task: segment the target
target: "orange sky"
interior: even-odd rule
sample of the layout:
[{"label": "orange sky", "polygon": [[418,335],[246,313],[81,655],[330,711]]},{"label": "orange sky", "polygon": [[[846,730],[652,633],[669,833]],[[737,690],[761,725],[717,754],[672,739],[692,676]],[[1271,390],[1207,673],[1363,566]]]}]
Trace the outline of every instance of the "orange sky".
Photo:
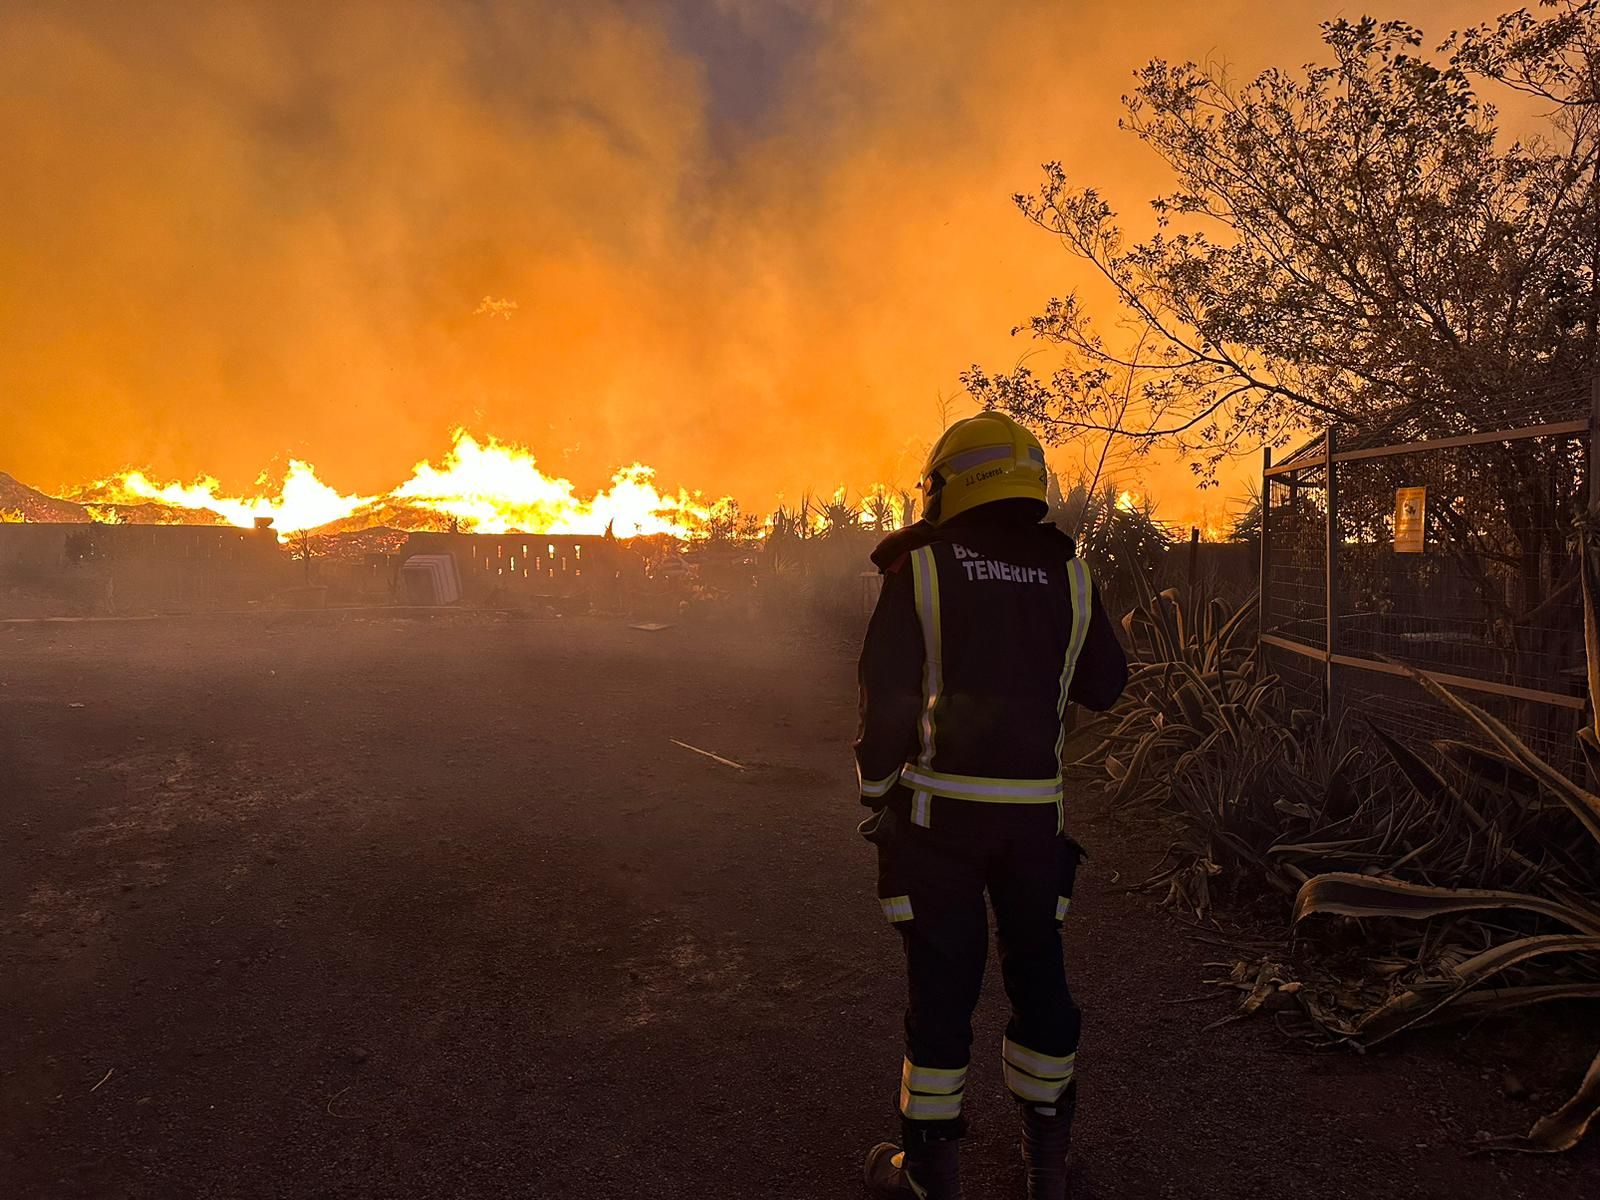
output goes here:
[{"label": "orange sky", "polygon": [[[1363,12],[1326,3],[973,3],[720,0],[641,4],[378,0],[368,3],[10,3],[0,20],[0,470],[52,490],[138,464],[165,478],[211,473],[236,490],[298,456],[342,491],[381,492],[445,449],[454,425],[529,444],[545,466],[591,489],[634,458],[655,465],[664,484],[731,493],[760,508],[780,493],[881,480],[910,485],[964,365],[1010,366],[1029,347],[1008,332],[1077,278],[1073,261],[1014,211],[1008,195],[1034,186],[1040,161],[1057,157],[1145,228],[1143,201],[1164,185],[1157,163],[1114,124],[1133,69],[1151,56],[1223,59],[1238,74],[1315,55],[1317,19]],[[1196,493],[1183,464],[1151,459],[1139,471],[1162,516],[1184,523],[1225,508],[1225,495]],[[1435,42],[1451,27],[1492,17],[1500,5],[1442,0],[1379,9],[1421,21]],[[476,311],[485,296],[516,302],[508,318]]]}]

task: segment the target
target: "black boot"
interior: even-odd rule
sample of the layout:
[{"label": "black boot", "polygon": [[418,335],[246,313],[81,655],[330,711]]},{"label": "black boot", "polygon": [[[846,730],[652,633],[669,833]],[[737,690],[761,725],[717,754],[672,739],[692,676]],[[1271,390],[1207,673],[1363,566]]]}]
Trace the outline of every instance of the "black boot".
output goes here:
[{"label": "black boot", "polygon": [[1076,1099],[1075,1080],[1056,1105],[1021,1104],[1023,1132],[1022,1151],[1026,1169],[1029,1200],[1066,1200],[1066,1166]]},{"label": "black boot", "polygon": [[872,1195],[880,1200],[962,1200],[959,1173],[959,1141],[954,1138],[932,1140],[911,1138],[904,1153],[890,1143],[880,1143],[868,1154],[865,1173],[866,1184]]}]

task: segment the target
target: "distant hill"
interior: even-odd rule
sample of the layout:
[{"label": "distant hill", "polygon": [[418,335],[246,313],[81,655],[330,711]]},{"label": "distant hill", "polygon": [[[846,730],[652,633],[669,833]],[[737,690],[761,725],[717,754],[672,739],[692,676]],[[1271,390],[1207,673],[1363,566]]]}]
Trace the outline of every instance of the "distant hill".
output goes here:
[{"label": "distant hill", "polygon": [[0,513],[20,512],[26,521],[35,522],[88,523],[91,519],[84,506],[52,497],[23,484],[4,472],[0,472]]},{"label": "distant hill", "polygon": [[21,512],[26,521],[40,523],[87,523],[96,519],[90,510],[100,514],[114,513],[121,522],[132,524],[168,524],[219,525],[227,523],[220,515],[210,510],[181,508],[152,502],[134,504],[97,502],[90,493],[80,502],[52,497],[22,483],[4,472],[0,472],[0,512]]},{"label": "distant hill", "polygon": [[423,530],[443,531],[447,527],[448,518],[431,509],[387,498],[381,498],[359,508],[346,517],[335,520],[318,527],[315,532],[326,535],[337,535],[380,528],[398,531]]},{"label": "distant hill", "polygon": [[217,526],[230,523],[222,516],[211,509],[174,506],[152,501],[134,503],[109,501],[97,485],[73,491],[70,502],[102,514],[113,511],[122,522],[132,524],[175,524]]}]

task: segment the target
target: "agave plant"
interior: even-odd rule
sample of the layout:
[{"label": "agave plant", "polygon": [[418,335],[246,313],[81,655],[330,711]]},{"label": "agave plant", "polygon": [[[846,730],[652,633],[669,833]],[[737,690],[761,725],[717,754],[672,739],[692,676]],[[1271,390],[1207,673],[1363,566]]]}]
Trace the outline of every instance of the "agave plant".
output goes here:
[{"label": "agave plant", "polygon": [[1180,818],[1173,864],[1147,882],[1168,888],[1169,901],[1201,912],[1212,906],[1213,879],[1236,891],[1252,878],[1290,895],[1299,882],[1270,851],[1285,832],[1283,809],[1302,810],[1300,783],[1317,776],[1329,781],[1330,792],[1345,776],[1344,766],[1327,773],[1308,765],[1306,748],[1321,745],[1296,739],[1294,726],[1281,714],[1281,693],[1275,677],[1261,677],[1255,654],[1253,601],[1233,610],[1214,600],[1195,624],[1176,589],[1154,594],[1145,588],[1145,602],[1125,616],[1123,625],[1134,661],[1125,693],[1088,731],[1093,748],[1066,767],[1075,777],[1108,781],[1113,809],[1150,806]]},{"label": "agave plant", "polygon": [[1122,502],[1119,487],[1115,482],[1097,486],[1090,480],[1081,480],[1064,490],[1059,479],[1052,474],[1049,485],[1050,521],[1075,538],[1079,554],[1092,564],[1104,601],[1115,610],[1143,602],[1151,586],[1151,582],[1171,543],[1171,532],[1158,520],[1148,501],[1136,505]]},{"label": "agave plant", "polygon": [[[1525,872],[1523,889],[1438,887],[1393,877],[1341,872],[1322,873],[1304,882],[1294,904],[1295,925],[1316,914],[1412,921],[1493,912],[1501,914],[1494,926],[1481,923],[1475,928],[1488,944],[1415,967],[1352,1016],[1318,1002],[1315,988],[1303,994],[1310,1014],[1332,1033],[1366,1047],[1414,1026],[1454,1018],[1477,1017],[1560,1000],[1600,998],[1600,880],[1575,870],[1572,861],[1536,862],[1508,848],[1508,862]],[[1564,807],[1574,834],[1586,833],[1590,850],[1600,847],[1600,797],[1549,764],[1498,719],[1425,676],[1413,673],[1421,686],[1458,715],[1509,765]],[[1491,1139],[1489,1147],[1530,1152],[1560,1152],[1575,1146],[1600,1111],[1600,1055],[1596,1055],[1575,1095],[1538,1121],[1527,1134]],[[1591,721],[1578,735],[1591,775],[1600,772],[1600,629],[1597,625],[1594,548],[1586,546],[1583,571]],[[1401,748],[1395,758],[1416,789],[1492,832],[1493,826],[1471,807],[1470,798],[1419,756]]]},{"label": "agave plant", "polygon": [[[1478,740],[1436,742],[1437,763],[1375,726],[1367,737],[1313,714],[1286,710],[1276,680],[1262,674],[1255,658],[1251,606],[1231,612],[1214,601],[1194,623],[1176,590],[1153,595],[1146,586],[1144,601],[1123,621],[1135,662],[1124,698],[1090,730],[1094,747],[1067,767],[1075,773],[1109,780],[1115,806],[1152,805],[1176,818],[1178,860],[1152,883],[1166,883],[1170,900],[1203,911],[1221,885],[1235,894],[1294,895],[1292,926],[1307,934],[1313,914],[1387,919],[1336,950],[1309,963],[1302,980],[1273,962],[1224,983],[1249,991],[1242,1013],[1282,982],[1326,1033],[1358,1045],[1374,1045],[1417,1025],[1507,1012],[1560,1000],[1600,998],[1600,797],[1540,757],[1499,720],[1420,674],[1419,684],[1460,717]],[[1577,1143],[1600,1110],[1600,1059],[1597,1055],[1575,1096],[1522,1136],[1493,1139],[1490,1147],[1535,1152],[1563,1151]],[[1583,575],[1591,715],[1600,709],[1600,625],[1594,547],[1588,547]],[[1592,717],[1578,739],[1591,778],[1600,778],[1600,719]],[[1301,963],[1329,944],[1300,937]]]},{"label": "agave plant", "polygon": [[831,537],[860,528],[862,510],[859,506],[848,501],[841,490],[829,501],[818,506],[818,511],[821,521],[822,536]]},{"label": "agave plant", "polygon": [[887,533],[898,526],[896,503],[898,497],[879,487],[865,497],[861,508],[860,523],[861,527],[876,532]]},{"label": "agave plant", "polygon": [[1408,785],[1412,762],[1394,763],[1406,748],[1358,737],[1356,731],[1310,712],[1288,709],[1276,679],[1257,670],[1252,604],[1233,611],[1213,600],[1196,628],[1176,589],[1152,595],[1123,621],[1135,660],[1128,687],[1114,709],[1089,730],[1094,747],[1068,766],[1076,777],[1107,780],[1114,808],[1151,807],[1177,818],[1176,854],[1150,884],[1167,886],[1169,901],[1201,912],[1212,907],[1218,888],[1238,900],[1264,892],[1289,899],[1311,876],[1335,870],[1408,871],[1425,881],[1516,887],[1543,867],[1516,853],[1504,813],[1479,814],[1469,799],[1443,806],[1438,795]]},{"label": "agave plant", "polygon": [[1146,602],[1126,615],[1123,624],[1134,660],[1125,694],[1091,731],[1097,735],[1094,748],[1067,766],[1080,775],[1099,776],[1102,772],[1114,782],[1113,803],[1119,806],[1139,801],[1161,802],[1180,758],[1223,739],[1237,743],[1245,724],[1254,724],[1277,680],[1257,678],[1254,638],[1254,603],[1245,605],[1230,614],[1222,604],[1208,605],[1199,627],[1192,626],[1176,588],[1160,593],[1147,593]]}]

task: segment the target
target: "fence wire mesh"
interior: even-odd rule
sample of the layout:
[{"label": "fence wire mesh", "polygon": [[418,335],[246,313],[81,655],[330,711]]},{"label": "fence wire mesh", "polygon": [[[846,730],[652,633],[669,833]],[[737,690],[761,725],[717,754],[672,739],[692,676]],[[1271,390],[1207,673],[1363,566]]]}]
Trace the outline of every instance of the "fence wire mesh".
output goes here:
[{"label": "fence wire mesh", "polygon": [[[1349,669],[1335,673],[1339,711],[1344,719],[1369,722],[1412,746],[1450,739],[1481,746],[1483,740],[1455,712],[1438,703],[1412,678]],[[1514,730],[1523,741],[1555,767],[1581,779],[1584,768],[1576,737],[1582,714],[1574,710],[1492,693],[1457,689],[1458,693]]]},{"label": "fence wire mesh", "polygon": [[[1574,530],[1584,472],[1582,439],[1554,436],[1337,463],[1336,643],[1339,652],[1365,658],[1386,657],[1425,669],[1530,689],[1570,693],[1583,683],[1582,597]],[[1420,553],[1396,553],[1394,528],[1397,490],[1425,488],[1424,550]]]},{"label": "fence wire mesh", "polygon": [[1268,479],[1264,488],[1269,535],[1266,546],[1262,625],[1264,631],[1279,634],[1320,650],[1326,647],[1326,469],[1313,465],[1291,475]]},{"label": "fence wire mesh", "polygon": [[[1530,397],[1510,397],[1490,414],[1506,424],[1479,442],[1454,433],[1448,446],[1383,441],[1383,433],[1334,441],[1331,529],[1326,441],[1306,446],[1263,480],[1266,547],[1263,556],[1262,619],[1266,658],[1297,705],[1369,717],[1417,740],[1463,737],[1464,729],[1411,678],[1381,671],[1383,663],[1401,664],[1473,684],[1457,689],[1562,765],[1572,765],[1578,708],[1585,686],[1582,595],[1576,526],[1588,496],[1589,390],[1569,387]],[[1396,548],[1400,489],[1423,489],[1420,553]],[[1331,697],[1325,655],[1334,654]]]}]

